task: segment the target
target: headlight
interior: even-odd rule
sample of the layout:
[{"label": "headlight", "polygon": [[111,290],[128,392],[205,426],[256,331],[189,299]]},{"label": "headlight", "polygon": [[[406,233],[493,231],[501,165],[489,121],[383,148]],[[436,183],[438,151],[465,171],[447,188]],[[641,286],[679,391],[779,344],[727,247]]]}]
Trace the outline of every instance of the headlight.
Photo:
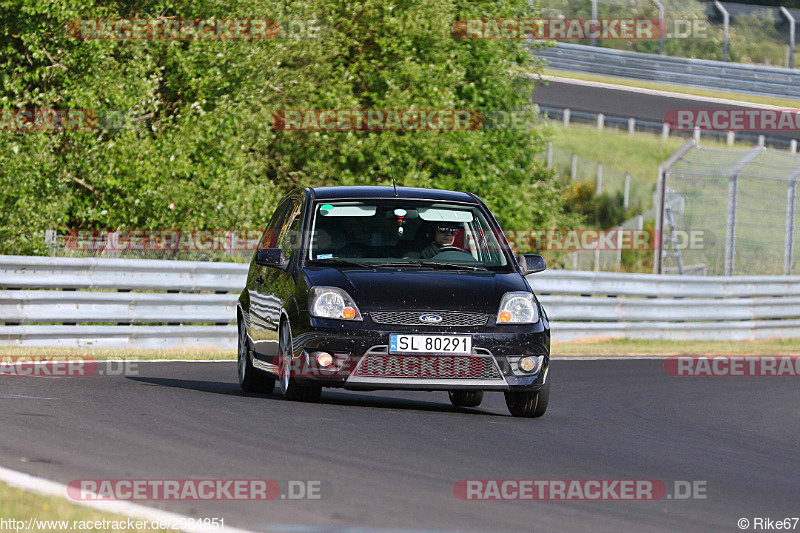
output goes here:
[{"label": "headlight", "polygon": [[503,295],[500,305],[496,320],[497,324],[537,323],[539,319],[538,309],[531,293],[519,291],[521,292],[509,292]]},{"label": "headlight", "polygon": [[363,319],[355,303],[349,295],[343,290],[333,287],[312,287],[309,296],[309,312],[311,316],[322,318],[345,320],[351,320],[362,321]]}]

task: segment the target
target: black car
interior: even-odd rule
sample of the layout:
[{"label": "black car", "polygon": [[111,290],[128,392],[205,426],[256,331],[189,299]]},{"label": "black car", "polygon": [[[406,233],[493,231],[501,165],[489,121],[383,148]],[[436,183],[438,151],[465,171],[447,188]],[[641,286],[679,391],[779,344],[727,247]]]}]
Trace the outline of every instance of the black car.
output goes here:
[{"label": "black car", "polygon": [[523,275],[545,269],[543,258],[535,254],[514,257],[498,224],[484,203],[475,194],[430,189],[355,186],[312,188],[293,191],[282,200],[266,228],[250,266],[247,281],[237,306],[239,382],[245,391],[272,392],[276,379],[287,400],[318,401],[323,386],[356,390],[401,389],[449,392],[450,401],[457,407],[475,407],[481,403],[484,391],[504,391],[507,406],[514,416],[539,417],[547,409],[550,335],[548,318]]}]

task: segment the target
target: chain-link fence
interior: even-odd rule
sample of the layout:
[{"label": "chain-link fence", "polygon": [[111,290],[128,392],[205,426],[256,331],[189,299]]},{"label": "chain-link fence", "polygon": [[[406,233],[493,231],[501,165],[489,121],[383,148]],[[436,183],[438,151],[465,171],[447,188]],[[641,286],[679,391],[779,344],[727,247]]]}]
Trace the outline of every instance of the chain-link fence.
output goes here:
[{"label": "chain-link fence", "polygon": [[[646,257],[647,252],[641,251],[623,251],[623,246],[619,246],[616,250],[605,250],[598,248],[594,250],[582,250],[570,252],[559,264],[560,268],[575,270],[612,271],[631,270],[635,271],[642,258]],[[654,210],[651,209],[643,213],[625,221],[613,229],[626,230],[643,230],[644,222],[654,217]],[[636,260],[628,261],[632,257]]]},{"label": "chain-link fence", "polygon": [[589,182],[595,185],[595,194],[623,195],[623,208],[637,213],[652,207],[654,183],[632,175],[626,171],[606,166],[596,161],[587,159],[563,149],[549,145],[546,154],[548,166],[555,169],[558,174],[562,179],[577,182]]},{"label": "chain-link fence", "polygon": [[[612,230],[642,230],[646,224],[654,219],[655,213],[653,208],[655,183],[635,176],[626,171],[606,166],[596,161],[582,157],[566,150],[548,144],[546,155],[548,166],[554,169],[564,181],[593,183],[596,194],[607,194],[613,196],[622,196],[622,204],[625,212],[640,213],[615,226]],[[615,271],[626,270],[635,271],[649,267],[649,260],[644,266],[641,260],[646,254],[641,251],[627,251],[620,247],[612,250],[599,249],[572,251],[558,258],[556,262],[558,268],[577,270]]]},{"label": "chain-link fence", "polygon": [[796,214],[796,198],[797,182],[800,177],[800,155],[757,147],[750,149],[717,149],[692,147],[664,173],[663,233],[665,241],[686,240],[685,246],[663,253],[663,268],[687,267],[713,275],[735,275],[800,274],[800,266],[795,259],[800,245],[800,231]]}]

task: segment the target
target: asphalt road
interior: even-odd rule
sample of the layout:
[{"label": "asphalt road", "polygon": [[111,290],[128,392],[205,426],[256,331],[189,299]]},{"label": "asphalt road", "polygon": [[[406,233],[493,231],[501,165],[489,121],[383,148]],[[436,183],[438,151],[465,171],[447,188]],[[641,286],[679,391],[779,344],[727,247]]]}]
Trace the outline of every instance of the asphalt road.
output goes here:
[{"label": "asphalt road", "polygon": [[[533,100],[536,104],[623,117],[628,117],[659,122],[663,122],[667,112],[676,109],[735,109],[739,110],[754,109],[745,105],[740,106],[709,102],[687,98],[648,94],[632,91],[627,88],[615,89],[556,81],[549,81],[547,85],[542,85],[535,90]],[[769,131],[764,133],[772,137],[795,139],[799,136],[797,131]]]},{"label": "asphalt road", "polygon": [[[235,381],[235,363],[139,363],[138,376],[75,378],[0,377],[0,465],[64,483],[80,478],[140,479],[189,478],[322,480],[333,492],[324,500],[253,502],[153,502],[148,505],[199,517],[224,517],[227,524],[253,530],[342,530],[352,526],[422,530],[695,531],[738,531],[737,519],[800,517],[800,388],[793,378],[672,378],[658,360],[554,361],[551,373],[553,384],[549,412],[541,419],[510,418],[500,393],[488,393],[481,408],[459,411],[451,407],[444,393],[373,392],[359,393],[325,390],[321,404],[288,403],[276,395],[243,394]],[[674,480],[706,481],[707,500],[530,502],[459,501],[452,492],[456,480],[477,479],[655,479],[664,481],[671,493]]]}]

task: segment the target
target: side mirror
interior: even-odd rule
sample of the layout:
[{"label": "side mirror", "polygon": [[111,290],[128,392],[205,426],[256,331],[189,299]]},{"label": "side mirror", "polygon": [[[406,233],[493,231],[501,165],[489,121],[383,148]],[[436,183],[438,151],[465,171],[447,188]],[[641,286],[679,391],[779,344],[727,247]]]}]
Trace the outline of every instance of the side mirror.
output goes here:
[{"label": "side mirror", "polygon": [[279,248],[267,248],[258,250],[257,252],[255,261],[257,265],[263,266],[274,267],[284,270],[288,267],[289,261],[285,254],[284,250]]},{"label": "side mirror", "polygon": [[517,259],[524,275],[544,271],[546,267],[544,258],[540,255],[536,254],[520,254]]}]

